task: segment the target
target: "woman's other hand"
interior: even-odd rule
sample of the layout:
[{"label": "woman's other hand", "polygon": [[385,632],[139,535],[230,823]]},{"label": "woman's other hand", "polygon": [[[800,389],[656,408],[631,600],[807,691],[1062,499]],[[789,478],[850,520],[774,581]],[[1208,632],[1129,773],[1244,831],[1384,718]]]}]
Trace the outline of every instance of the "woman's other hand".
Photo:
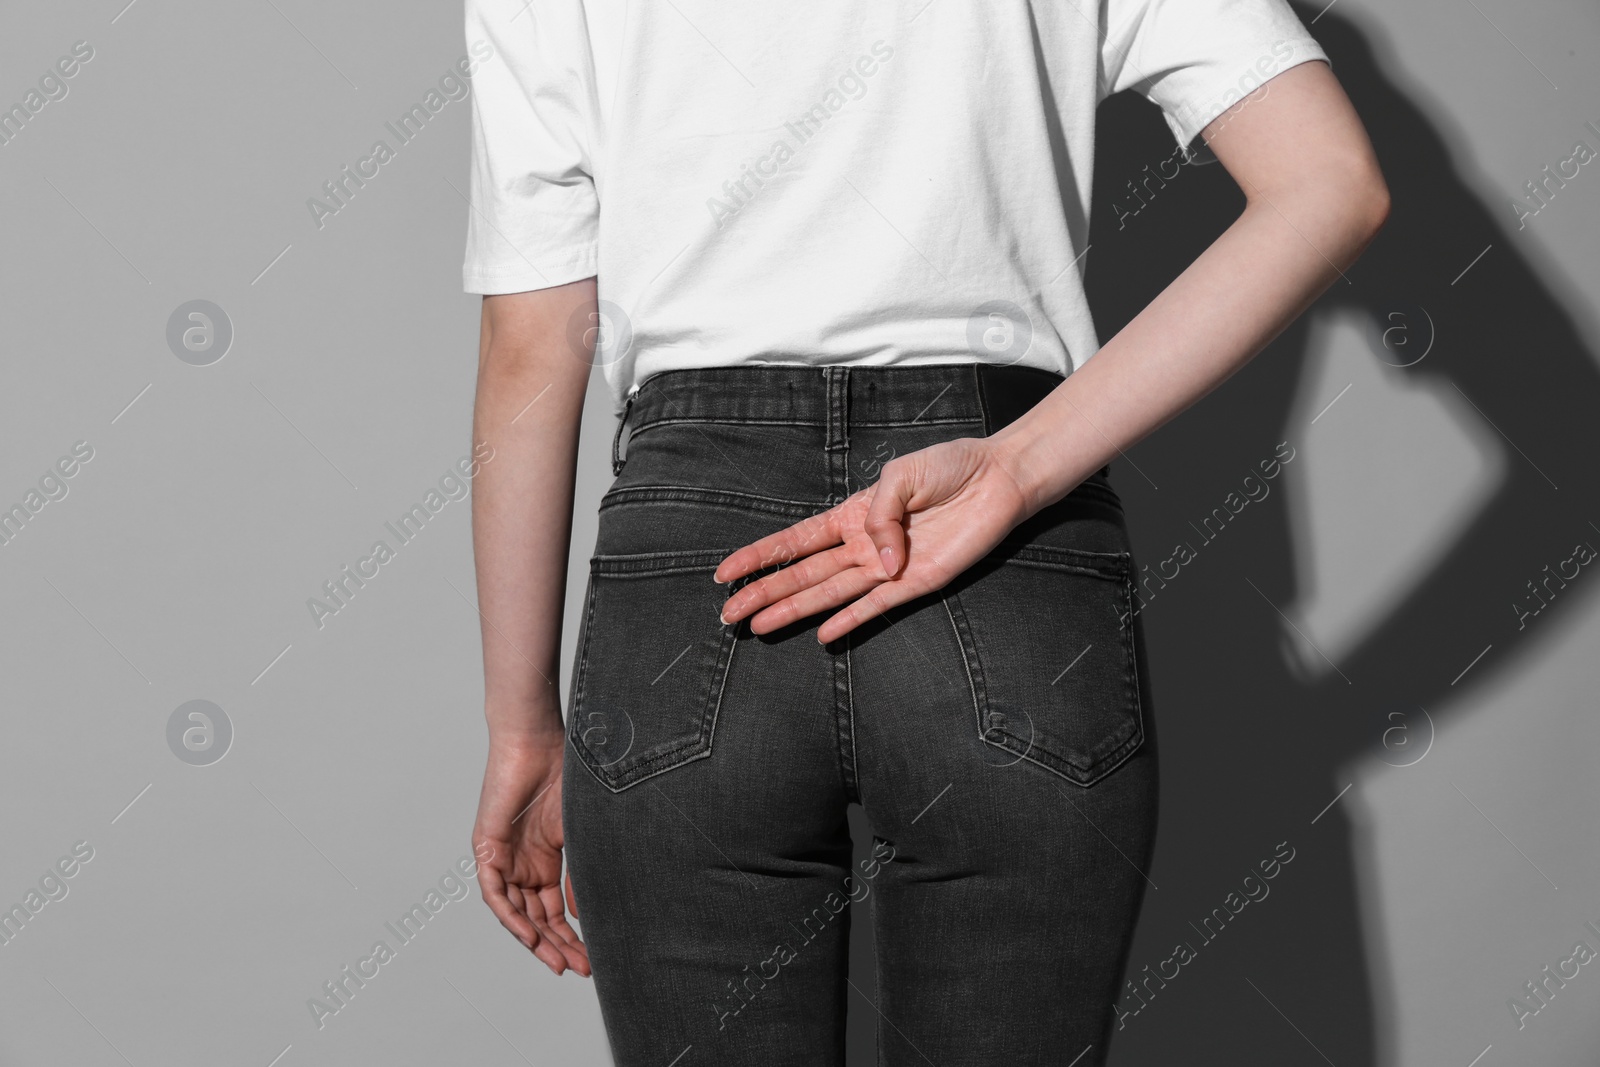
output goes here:
[{"label": "woman's other hand", "polygon": [[891,608],[941,588],[985,556],[1030,513],[1027,493],[992,439],[966,438],[943,442],[889,461],[877,482],[830,509],[737,550],[720,563],[715,578],[726,583],[779,562],[791,564],[747,586],[726,601],[722,617],[728,623],[749,617],[751,631],[760,635],[824,611],[847,604],[819,627],[818,641],[831,642]]},{"label": "woman's other hand", "polygon": [[[572,328],[597,322],[596,280],[592,278],[546,289],[484,297],[473,440],[489,449],[472,478],[472,523],[485,674],[484,706],[490,751],[473,835],[482,896],[501,923],[557,975],[570,968],[583,975],[591,974],[586,949],[566,920],[561,889],[563,835],[561,804],[564,731],[559,698],[558,669],[580,422],[592,353],[573,349]],[[581,337],[592,341],[593,330],[579,330]]]},{"label": "woman's other hand", "polygon": [[518,746],[491,746],[473,837],[481,895],[500,922],[558,976],[569,968],[586,977],[591,971],[586,948],[567,920],[566,907],[579,916],[568,877],[566,899],[562,892],[562,851],[564,843],[561,804],[564,738],[559,736]]}]

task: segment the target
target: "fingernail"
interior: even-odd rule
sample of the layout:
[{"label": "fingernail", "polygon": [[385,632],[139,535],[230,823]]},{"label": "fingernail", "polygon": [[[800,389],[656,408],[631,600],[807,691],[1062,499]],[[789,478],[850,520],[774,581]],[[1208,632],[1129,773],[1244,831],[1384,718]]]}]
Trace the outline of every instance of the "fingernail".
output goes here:
[{"label": "fingernail", "polygon": [[888,547],[884,547],[879,550],[879,554],[885,574],[892,576],[894,573],[894,557],[892,549]]}]

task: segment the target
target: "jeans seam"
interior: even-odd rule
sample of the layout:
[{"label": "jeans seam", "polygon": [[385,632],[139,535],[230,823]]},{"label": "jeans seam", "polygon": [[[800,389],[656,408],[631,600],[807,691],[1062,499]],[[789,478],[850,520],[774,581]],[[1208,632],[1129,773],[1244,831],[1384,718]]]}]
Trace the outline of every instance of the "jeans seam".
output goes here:
[{"label": "jeans seam", "polygon": [[[967,677],[973,704],[974,718],[980,741],[988,743],[984,736],[986,732],[983,721],[983,710],[987,703],[986,696],[979,692],[983,688],[981,667],[975,672],[974,664],[968,657],[966,637],[951,605],[951,601],[957,597],[953,592],[948,596],[940,599],[952,624],[953,631]],[[961,615],[965,617],[964,608]]]},{"label": "jeans seam", "polygon": [[590,571],[592,575],[617,578],[634,577],[653,577],[668,574],[712,570],[734,550],[716,547],[712,548],[656,552],[613,554],[597,553],[590,558]]},{"label": "jeans seam", "polygon": [[580,762],[598,783],[609,788],[596,771],[588,765],[576,733],[582,701],[583,685],[586,675],[589,644],[592,639],[593,618],[596,598],[594,578],[591,569],[582,628],[582,639],[578,651],[568,709],[567,738]]},{"label": "jeans seam", "polygon": [[1124,551],[1106,553],[1047,545],[1039,545],[1018,541],[1002,541],[1003,546],[1012,550],[1005,558],[1003,564],[1053,570],[1116,581],[1127,579],[1132,575],[1131,554]]},{"label": "jeans seam", "polygon": [[620,454],[621,442],[623,431],[633,404],[633,397],[629,396],[626,400],[623,411],[617,420],[617,424],[612,443],[612,467],[614,477],[620,476],[626,461]]},{"label": "jeans seam", "polygon": [[[837,493],[840,499],[849,494],[849,472],[851,428],[850,415],[851,376],[849,367],[829,367],[824,369],[827,421],[823,444],[831,500]],[[857,788],[853,706],[853,695],[851,687],[850,635],[845,634],[838,652],[833,655],[834,707],[838,770],[846,797],[854,796]]]},{"label": "jeans seam", "polygon": [[[844,660],[845,696],[849,725],[849,750],[850,764],[849,779],[846,783],[846,796],[865,806],[860,791],[860,778],[858,760],[858,749],[854,710],[853,689],[853,659],[851,653],[853,643],[851,634],[845,634]],[[841,773],[844,767],[841,760]]]},{"label": "jeans seam", "polygon": [[[636,420],[628,435],[631,440],[650,430],[663,426],[709,424],[737,426],[816,427],[827,428],[827,417],[811,419],[769,419],[729,416],[680,416]],[[969,415],[932,418],[926,417],[913,417],[897,419],[863,419],[850,421],[852,426],[861,428],[922,427],[939,425],[982,424],[986,421],[981,412]]]},{"label": "jeans seam", "polygon": [[699,486],[629,486],[610,490],[602,498],[599,510],[636,503],[677,502],[749,509],[807,518],[830,506],[824,502],[810,502],[763,496],[731,490],[711,489]]},{"label": "jeans seam", "polygon": [[779,426],[802,427],[825,425],[821,419],[803,420],[766,419],[731,416],[665,416],[658,418],[637,421],[629,440],[648,430],[663,426],[691,424],[717,424],[741,426]]},{"label": "jeans seam", "polygon": [[1106,770],[1107,775],[1145,745],[1147,731],[1143,711],[1143,703],[1138,674],[1140,665],[1133,627],[1134,623],[1133,605],[1134,575],[1132,556],[1128,553],[1129,574],[1122,580],[1123,587],[1125,611],[1119,620],[1124,639],[1128,665],[1128,682],[1138,727],[1136,734],[1129,741],[1126,752],[1116,758]]}]

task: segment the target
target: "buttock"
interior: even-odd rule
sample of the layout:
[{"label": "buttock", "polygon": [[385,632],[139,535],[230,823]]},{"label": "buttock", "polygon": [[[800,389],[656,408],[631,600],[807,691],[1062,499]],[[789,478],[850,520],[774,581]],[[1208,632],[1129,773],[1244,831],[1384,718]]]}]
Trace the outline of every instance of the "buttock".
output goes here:
[{"label": "buttock", "polygon": [[[877,952],[881,1063],[970,1062],[976,1024],[949,1004],[984,1004],[985,1062],[1101,1062],[1155,832],[1156,762],[1134,563],[1121,503],[1103,470],[1017,527],[986,557],[937,591],[896,608],[825,647],[814,634],[827,612],[760,636],[718,617],[726,597],[758,574],[721,586],[712,575],[729,552],[823,511],[874,482],[891,459],[949,440],[988,434],[1002,405],[961,367],[901,375],[709,375],[688,380],[728,391],[676,390],[672,404],[652,400],[601,503],[567,705],[566,852],[616,1062],[842,1064],[850,916],[872,921]],[[846,812],[861,803],[874,834],[872,870],[855,869]]]},{"label": "buttock", "polygon": [[[720,608],[730,593],[776,568],[767,568],[727,586],[713,581],[716,566],[735,549],[819,513],[876,478],[884,459],[981,431],[978,421],[874,428],[834,454],[825,449],[823,427],[728,422],[679,423],[655,428],[632,441],[626,466],[601,501],[595,553],[591,559],[569,702],[569,735],[586,768],[615,792],[711,753],[734,662],[752,641],[748,629],[721,623]],[[951,676],[962,678],[971,698],[973,736],[1000,754],[1031,762],[1077,787],[1092,785],[1138,749],[1146,736],[1135,613],[1135,568],[1122,506],[1103,471],[1099,473],[1016,528],[988,556],[940,590],[890,616],[891,620],[936,602],[951,642]],[[768,644],[809,634],[831,610],[762,639]],[[840,467],[860,475],[848,481],[836,477]],[[859,635],[858,645],[879,629],[869,626]]]}]

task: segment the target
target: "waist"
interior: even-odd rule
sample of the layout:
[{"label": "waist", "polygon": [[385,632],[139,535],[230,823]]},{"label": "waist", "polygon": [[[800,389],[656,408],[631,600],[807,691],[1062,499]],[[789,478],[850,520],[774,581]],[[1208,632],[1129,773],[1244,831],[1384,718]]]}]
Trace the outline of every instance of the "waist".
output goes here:
[{"label": "waist", "polygon": [[682,423],[723,423],[753,425],[822,427],[830,438],[846,443],[851,429],[970,424],[989,436],[1022,416],[1065,380],[1061,375],[1029,367],[962,362],[907,366],[849,366],[749,365],[664,371],[647,378],[629,401],[623,417],[633,437],[654,427]]},{"label": "waist", "polygon": [[[613,444],[614,481],[602,498],[596,552],[602,555],[652,554],[733,549],[827,509],[872,484],[892,460],[952,439],[989,436],[1023,415],[1065,380],[1046,370],[962,362],[889,366],[756,364],[664,371],[647,378],[625,408]],[[1007,541],[1104,553],[1129,551],[1121,502],[1109,482],[1109,464],[1013,530]],[[623,430],[633,431],[622,449]]]}]

